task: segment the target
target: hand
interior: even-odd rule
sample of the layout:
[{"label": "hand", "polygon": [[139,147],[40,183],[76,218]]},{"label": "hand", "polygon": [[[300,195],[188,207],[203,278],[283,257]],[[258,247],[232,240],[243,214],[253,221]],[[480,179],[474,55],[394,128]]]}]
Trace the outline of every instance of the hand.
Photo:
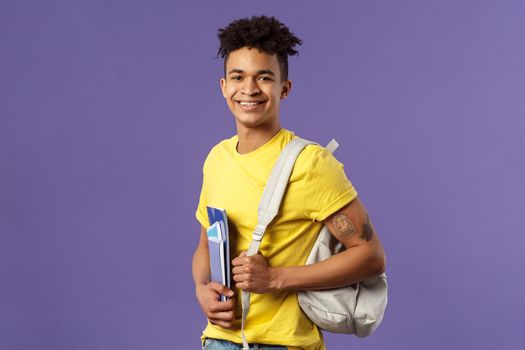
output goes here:
[{"label": "hand", "polygon": [[[199,303],[206,316],[211,323],[226,328],[232,328],[235,317],[235,298],[232,290],[221,284],[214,282],[210,282],[206,284],[200,284],[196,286],[196,296]],[[225,301],[219,301],[220,295],[226,295],[229,299]]]},{"label": "hand", "polygon": [[274,291],[278,289],[277,282],[278,270],[270,266],[265,258],[260,254],[250,256],[246,256],[246,252],[242,252],[239,256],[233,259],[232,263],[234,267],[232,271],[233,273],[233,279],[236,283],[237,288],[250,292],[262,294]]}]

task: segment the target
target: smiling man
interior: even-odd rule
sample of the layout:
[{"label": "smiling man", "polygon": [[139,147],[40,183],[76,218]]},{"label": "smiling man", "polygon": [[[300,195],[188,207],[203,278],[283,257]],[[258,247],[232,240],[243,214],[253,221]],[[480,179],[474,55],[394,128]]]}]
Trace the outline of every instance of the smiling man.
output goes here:
[{"label": "smiling man", "polygon": [[[288,56],[297,54],[295,47],[302,42],[275,18],[261,16],[237,20],[219,31],[220,46],[219,53],[224,59],[224,76],[220,81],[222,93],[235,119],[237,135],[221,142],[210,151],[203,168],[203,184],[196,216],[202,227],[199,243],[193,257],[193,274],[197,299],[209,322],[202,336],[204,349],[242,349],[240,317],[240,290],[251,292],[251,304],[244,333],[252,346],[258,349],[301,349],[316,350],[325,348],[320,330],[303,313],[297,302],[297,291],[327,289],[355,283],[385,271],[385,260],[382,246],[366,211],[352,183],[347,179],[342,166],[328,151],[317,145],[307,146],[296,161],[280,211],[268,229],[260,247],[260,254],[249,257],[245,255],[257,223],[258,205],[273,165],[283,149],[295,136],[293,132],[280,128],[280,104],[290,93],[293,84],[288,78]],[[211,281],[206,230],[209,226],[206,205],[225,208],[229,218],[234,286],[231,290],[224,286]],[[330,231],[348,249],[322,262],[306,266],[305,262],[324,222]],[[226,301],[218,301],[221,294],[230,298]]]}]

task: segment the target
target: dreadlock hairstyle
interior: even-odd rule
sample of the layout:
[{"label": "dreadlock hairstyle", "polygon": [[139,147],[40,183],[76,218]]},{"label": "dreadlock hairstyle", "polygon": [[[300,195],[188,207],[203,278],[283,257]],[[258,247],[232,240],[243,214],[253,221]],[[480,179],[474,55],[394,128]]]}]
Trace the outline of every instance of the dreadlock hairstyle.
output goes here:
[{"label": "dreadlock hairstyle", "polygon": [[280,66],[281,76],[283,81],[288,79],[288,56],[292,56],[299,53],[293,48],[303,42],[297,37],[282,23],[274,17],[260,16],[254,16],[250,18],[244,18],[233,21],[227,27],[219,29],[218,35],[220,42],[220,46],[217,56],[224,58],[224,66],[226,70],[226,62],[230,53],[241,48],[246,47],[255,48],[269,54],[276,54]]}]

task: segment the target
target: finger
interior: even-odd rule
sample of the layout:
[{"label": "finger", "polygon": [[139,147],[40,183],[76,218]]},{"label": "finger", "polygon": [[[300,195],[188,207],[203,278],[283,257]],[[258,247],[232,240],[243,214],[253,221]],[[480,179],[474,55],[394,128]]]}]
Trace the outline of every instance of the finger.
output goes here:
[{"label": "finger", "polygon": [[247,263],[246,257],[238,258],[240,257],[236,258],[232,261],[232,264],[235,268],[235,266],[239,266],[246,265]]},{"label": "finger", "polygon": [[218,321],[227,321],[229,322],[234,321],[235,317],[235,313],[233,309],[229,311],[217,312],[208,314],[208,318],[211,320]]},{"label": "finger", "polygon": [[228,297],[233,297],[234,293],[233,291],[226,286],[222,284],[215,282],[211,282],[207,285],[214,291],[222,295],[224,295]]},{"label": "finger", "polygon": [[239,288],[237,289],[242,290],[248,292],[252,292],[252,291],[249,286],[249,284],[245,281],[237,283],[236,284],[236,288]]},{"label": "finger", "polygon": [[210,314],[224,312],[228,312],[234,310],[235,310],[235,298],[232,298],[225,301],[213,300],[213,301],[209,303],[209,305],[208,309]]},{"label": "finger", "polygon": [[246,257],[246,251],[242,251],[237,257],[232,260],[232,264],[235,265],[242,265],[244,260],[241,258]]},{"label": "finger", "polygon": [[216,321],[210,320],[210,323],[214,325],[220,326],[222,328],[228,329],[232,328],[233,323],[229,322],[220,321]]},{"label": "finger", "polygon": [[247,281],[249,279],[249,275],[244,273],[239,273],[241,274],[237,274],[233,275],[233,280],[236,282],[240,282]]},{"label": "finger", "polygon": [[232,273],[235,275],[236,274],[240,274],[245,273],[249,271],[249,268],[243,265],[239,266],[237,266],[232,269]]},{"label": "finger", "polygon": [[235,310],[231,310],[229,311],[225,311],[210,313],[208,314],[208,318],[212,320],[223,321],[230,321],[230,322],[235,320]]},{"label": "finger", "polygon": [[227,328],[225,329],[232,328],[233,325],[233,321],[226,321],[215,319],[208,318],[210,322],[211,323],[215,325],[221,326],[223,328]]},{"label": "finger", "polygon": [[242,256],[238,256],[232,260],[232,265],[237,266],[238,266],[242,265],[246,263],[246,257]]}]

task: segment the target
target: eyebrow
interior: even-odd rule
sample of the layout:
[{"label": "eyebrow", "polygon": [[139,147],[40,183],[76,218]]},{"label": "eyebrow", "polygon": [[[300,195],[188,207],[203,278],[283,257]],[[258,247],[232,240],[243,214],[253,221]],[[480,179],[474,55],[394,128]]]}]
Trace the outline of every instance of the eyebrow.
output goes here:
[{"label": "eyebrow", "polygon": [[[257,75],[262,75],[267,74],[273,76],[275,76],[275,73],[272,71],[268,69],[265,69],[257,71]],[[239,74],[244,73],[244,71],[240,69],[233,69],[228,72],[228,75],[233,74]]]}]

